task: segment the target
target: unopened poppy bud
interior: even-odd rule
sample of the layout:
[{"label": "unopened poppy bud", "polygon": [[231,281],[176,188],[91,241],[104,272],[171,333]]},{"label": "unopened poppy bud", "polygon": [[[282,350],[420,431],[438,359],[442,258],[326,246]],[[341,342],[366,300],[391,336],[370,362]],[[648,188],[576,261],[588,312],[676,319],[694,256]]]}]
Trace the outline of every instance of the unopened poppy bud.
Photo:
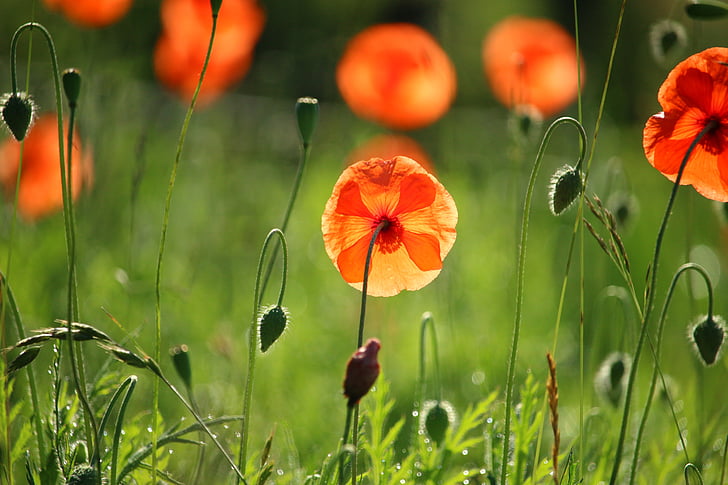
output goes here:
[{"label": "unopened poppy bud", "polygon": [[182,380],[184,384],[188,389],[192,387],[191,374],[191,366],[188,351],[188,347],[183,344],[170,348],[170,353],[174,367],[178,375]]},{"label": "unopened poppy bud", "polygon": [[685,11],[690,18],[698,20],[710,20],[722,18],[728,15],[728,6],[720,0],[690,0],[685,7]]},{"label": "unopened poppy bud", "polygon": [[219,13],[220,7],[221,9],[222,0],[211,0],[212,15],[215,16]]},{"label": "unopened poppy bud", "polygon": [[448,428],[453,425],[456,419],[456,414],[453,406],[448,401],[426,401],[423,406],[422,414],[420,418],[420,432],[424,431],[431,440],[438,444],[444,440]]},{"label": "unopened poppy bud", "polygon": [[2,118],[5,124],[11,132],[14,138],[18,141],[22,141],[27,134],[34,118],[35,112],[35,106],[30,96],[25,93],[21,92],[20,93],[6,94],[2,99]]},{"label": "unopened poppy bud", "polygon": [[375,339],[369,339],[366,343],[355,352],[347,363],[346,373],[343,385],[344,389],[344,396],[348,398],[347,406],[352,407],[371,389],[379,374],[380,368],[377,358],[378,353],[381,347],[379,340]]},{"label": "unopened poppy bud", "polygon": [[580,171],[568,165],[565,165],[554,173],[550,180],[549,200],[549,204],[551,211],[554,215],[559,215],[571,205],[581,193],[583,189],[583,183]]},{"label": "unopened poppy bud", "polygon": [[67,485],[96,485],[99,481],[98,473],[95,468],[87,464],[83,464],[75,467],[67,482]]},{"label": "unopened poppy bud", "polygon": [[665,19],[652,24],[649,35],[652,54],[655,59],[658,63],[662,64],[677,58],[682,50],[687,45],[687,35],[684,27],[679,23],[673,20]]},{"label": "unopened poppy bud", "polygon": [[691,335],[693,343],[701,359],[705,365],[709,366],[715,363],[723,343],[725,334],[725,321],[719,316],[704,316],[699,318],[698,322],[692,327]]},{"label": "unopened poppy bud", "polygon": [[80,71],[74,68],[70,68],[63,71],[62,80],[64,91],[69,103],[69,105],[72,109],[76,107],[81,87],[81,78]]},{"label": "unopened poppy bud", "polygon": [[308,146],[310,144],[312,136],[318,122],[319,108],[319,104],[317,99],[312,97],[302,97],[297,100],[295,108],[299,132],[304,146]]},{"label": "unopened poppy bud", "polygon": [[631,366],[631,358],[628,354],[616,352],[607,356],[600,366],[595,377],[594,385],[597,393],[605,400],[616,406],[619,404],[625,389],[626,382]]},{"label": "unopened poppy bud", "polygon": [[289,315],[286,309],[278,305],[265,308],[262,312],[258,320],[261,352],[266,352],[270,346],[278,340],[287,326]]}]

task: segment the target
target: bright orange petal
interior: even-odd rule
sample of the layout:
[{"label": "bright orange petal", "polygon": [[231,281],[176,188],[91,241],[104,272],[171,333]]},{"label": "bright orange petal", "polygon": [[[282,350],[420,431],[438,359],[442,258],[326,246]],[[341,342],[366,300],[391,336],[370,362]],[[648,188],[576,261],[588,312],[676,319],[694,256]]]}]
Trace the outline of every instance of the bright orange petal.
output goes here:
[{"label": "bright orange petal", "polygon": [[409,231],[405,231],[402,237],[402,241],[407,251],[410,258],[418,268],[424,271],[435,270],[440,270],[442,267],[442,261],[440,258],[440,245],[437,238],[428,234],[417,234]]},{"label": "bright orange petal", "polygon": [[358,217],[374,219],[374,217],[369,209],[363,203],[359,186],[353,179],[344,184],[341,188],[335,210],[337,214],[348,216],[358,216]]},{"label": "bright orange petal", "polygon": [[336,259],[336,264],[342,276],[347,283],[363,283],[364,268],[371,237],[362,237],[353,245],[341,251]]}]

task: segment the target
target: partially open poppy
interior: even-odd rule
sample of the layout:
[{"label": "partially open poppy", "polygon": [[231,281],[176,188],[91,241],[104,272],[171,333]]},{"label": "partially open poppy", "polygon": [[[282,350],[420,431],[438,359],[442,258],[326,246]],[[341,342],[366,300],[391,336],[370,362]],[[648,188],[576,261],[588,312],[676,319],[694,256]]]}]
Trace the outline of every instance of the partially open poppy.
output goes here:
[{"label": "partially open poppy", "polygon": [[[513,16],[505,19],[492,28],[484,39],[482,51],[485,73],[495,97],[508,108],[531,107],[536,108],[542,117],[548,117],[562,110],[575,100],[579,89],[575,42],[571,35],[555,22],[545,19],[535,19]],[[584,78],[583,63],[580,63],[582,85]]]},{"label": "partially open poppy", "polygon": [[132,5],[133,0],[44,0],[45,5],[51,9],[58,10],[72,22],[82,26],[95,28],[104,27],[112,24],[119,20],[128,12]]},{"label": "partially open poppy", "polygon": [[714,47],[691,56],[677,65],[669,74],[658,92],[658,101],[664,110],[649,118],[644,129],[643,144],[648,161],[669,179],[675,181],[681,164],[691,144],[703,130],[707,130],[693,151],[684,169],[680,183],[693,186],[702,196],[719,201],[728,202],[728,48]]},{"label": "partially open poppy", "polygon": [[[177,93],[184,99],[189,100],[195,90],[207,50],[212,24],[212,12],[209,0],[164,0],[161,9],[163,31],[158,40],[154,55],[154,65],[157,78],[169,89]],[[225,0],[221,6],[213,49],[200,93],[200,101],[211,101],[245,76],[251,64],[254,46],[262,31],[266,16],[255,0]]]},{"label": "partially open poppy", "polygon": [[367,394],[375,382],[380,372],[380,365],[377,358],[381,345],[378,339],[371,338],[352,355],[347,364],[343,386],[344,390],[344,396],[348,398],[347,406],[352,407],[358,403],[363,396]]},{"label": "partially open poppy", "polygon": [[456,91],[456,77],[454,68],[449,58],[432,36],[420,27],[405,23],[375,25],[364,30],[350,41],[337,67],[336,80],[343,99],[357,115],[394,129],[414,129],[428,125],[440,118],[449,108]]},{"label": "partially open poppy", "polygon": [[434,175],[435,173],[433,164],[429,156],[418,142],[408,136],[399,134],[381,134],[371,138],[363,144],[357,147],[348,155],[347,159],[350,164],[362,160],[373,158],[391,159],[395,156],[400,155],[410,158],[418,162],[429,172]]},{"label": "partially open poppy", "polygon": [[369,272],[367,294],[374,296],[394,296],[402,290],[417,290],[428,284],[440,273],[442,262],[454,244],[456,237],[457,209],[452,198],[445,188],[417,162],[406,157],[397,156],[387,160],[376,158],[358,162],[346,168],[336,183],[322,215],[322,231],[326,252],[346,282],[362,291],[366,256],[373,236],[379,225],[383,224],[374,245]]},{"label": "partially open poppy", "polygon": [[[62,209],[63,205],[60,170],[60,160],[58,148],[58,126],[55,114],[46,114],[38,119],[26,137],[23,153],[22,171],[20,177],[18,199],[18,211],[25,220],[33,221]],[[10,137],[0,147],[0,182],[10,198],[14,194],[21,152],[19,143]],[[83,153],[79,137],[75,134],[73,143],[72,166],[72,188],[74,200],[82,190],[89,182],[91,173],[91,159]]]}]

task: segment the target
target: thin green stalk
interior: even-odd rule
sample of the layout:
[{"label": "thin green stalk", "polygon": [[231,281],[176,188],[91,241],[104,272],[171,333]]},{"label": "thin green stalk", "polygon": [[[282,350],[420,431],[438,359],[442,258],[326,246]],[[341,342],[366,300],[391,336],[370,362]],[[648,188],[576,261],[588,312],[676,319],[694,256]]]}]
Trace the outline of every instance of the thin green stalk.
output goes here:
[{"label": "thin green stalk", "polygon": [[[340,449],[346,445],[348,441],[348,437],[351,424],[352,416],[354,408],[353,406],[347,406],[347,411],[345,423],[343,436],[342,436]],[[344,474],[344,467],[345,455],[340,450],[339,457],[339,474],[338,481],[339,485],[344,485],[345,481]]]},{"label": "thin green stalk", "polygon": [[[677,283],[680,276],[684,273],[690,270],[695,271],[702,277],[708,289],[708,316],[712,316],[713,300],[713,290],[709,276],[704,268],[694,263],[688,263],[680,266],[674,275],[668,289],[658,321],[658,327],[656,335],[656,343],[653,349],[653,353],[655,362],[646,401],[640,422],[634,448],[630,478],[630,485],[635,481],[641,443],[644,433],[656,386],[658,374],[661,374],[660,369],[660,356],[662,337],[668,309]],[[686,462],[690,462],[686,444],[678,426],[678,432],[684,453]]]},{"label": "thin green stalk", "polygon": [[[161,360],[161,284],[163,257],[165,252],[166,240],[172,196],[174,189],[177,173],[189,125],[208,66],[216,33],[219,7],[217,9],[213,8],[212,15],[212,26],[207,51],[197,84],[184,119],[177,145],[175,157],[171,172],[166,196],[156,268],[155,281],[155,357],[157,361]],[[157,477],[158,460],[156,451],[158,436],[159,382],[155,381],[153,391],[152,416],[152,443],[153,447],[152,458],[152,476]]]},{"label": "thin green stalk", "polygon": [[554,121],[547,129],[538,150],[535,163],[531,173],[522,211],[522,219],[518,258],[516,290],[516,304],[512,342],[508,366],[506,389],[506,401],[504,433],[501,469],[501,485],[506,485],[508,457],[509,453],[512,406],[515,377],[515,366],[519,342],[524,289],[525,271],[526,245],[531,203],[536,177],[542,161],[546,148],[555,128],[561,124],[568,123],[577,128],[580,136],[580,155],[576,167],[580,167],[585,155],[586,147],[586,134],[582,125],[575,118],[563,117]]},{"label": "thin green stalk", "polygon": [[634,354],[625,395],[624,409],[613,467],[610,479],[610,485],[616,485],[628,425],[632,395],[636,378],[637,370],[642,347],[647,334],[647,329],[653,307],[656,287],[659,259],[663,240],[685,167],[694,149],[706,134],[716,129],[718,122],[714,120],[710,120],[690,144],[678,170],[657,235],[652,261],[649,267],[649,277],[645,293],[644,311],[638,340]]},{"label": "thin green stalk", "polygon": [[229,465],[236,475],[243,483],[247,485],[247,482],[232,458],[206,424],[200,415],[196,412],[192,406],[176,388],[166,377],[162,372],[158,364],[152,359],[147,358],[146,361],[147,368],[157,376],[173,393],[192,415],[204,431],[210,438],[221,453]]},{"label": "thin green stalk", "polygon": [[285,236],[281,229],[276,228],[270,231],[266,237],[260,253],[256,274],[252,314],[249,332],[248,353],[248,374],[246,378],[241,435],[240,451],[238,465],[239,469],[245,473],[251,404],[258,343],[258,328],[257,328],[262,275],[266,252],[271,241],[276,237],[279,244],[283,249],[281,285],[277,304],[281,306],[286,286],[288,263],[288,251]]},{"label": "thin green stalk", "polygon": [[[123,420],[125,415],[126,408],[137,383],[137,377],[133,375],[125,380],[119,388],[117,392],[114,396],[116,399],[126,389],[123,399],[120,405],[115,427],[112,445],[112,453],[110,469],[110,485],[117,485],[117,477],[118,457],[119,445],[121,438]],[[109,405],[109,410],[113,405],[115,399],[112,400]]]},{"label": "thin green stalk", "polygon": [[[288,225],[301,183],[305,167],[309,158],[310,150],[310,144],[304,141],[302,145],[302,153],[294,180],[293,186],[283,218],[280,226],[280,230],[285,233]],[[277,242],[273,249],[272,255],[265,273],[261,286],[260,295],[260,300],[256,303],[260,305],[269,281],[280,246]]]}]

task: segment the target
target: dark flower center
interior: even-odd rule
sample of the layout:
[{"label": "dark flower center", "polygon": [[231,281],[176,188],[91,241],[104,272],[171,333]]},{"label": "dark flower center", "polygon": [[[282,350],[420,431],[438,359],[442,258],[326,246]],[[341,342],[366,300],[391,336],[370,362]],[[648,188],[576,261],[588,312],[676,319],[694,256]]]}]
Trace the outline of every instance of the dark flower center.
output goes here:
[{"label": "dark flower center", "polygon": [[401,237],[404,230],[401,224],[397,218],[384,215],[385,216],[380,216],[376,223],[375,228],[381,224],[382,226],[376,242],[379,248],[383,253],[388,254],[397,250],[401,244]]},{"label": "dark flower center", "polygon": [[715,155],[722,153],[728,146],[728,120],[724,120],[717,115],[713,115],[705,119],[704,126],[705,133],[702,140],[700,141],[700,145],[703,149],[712,154]]}]

